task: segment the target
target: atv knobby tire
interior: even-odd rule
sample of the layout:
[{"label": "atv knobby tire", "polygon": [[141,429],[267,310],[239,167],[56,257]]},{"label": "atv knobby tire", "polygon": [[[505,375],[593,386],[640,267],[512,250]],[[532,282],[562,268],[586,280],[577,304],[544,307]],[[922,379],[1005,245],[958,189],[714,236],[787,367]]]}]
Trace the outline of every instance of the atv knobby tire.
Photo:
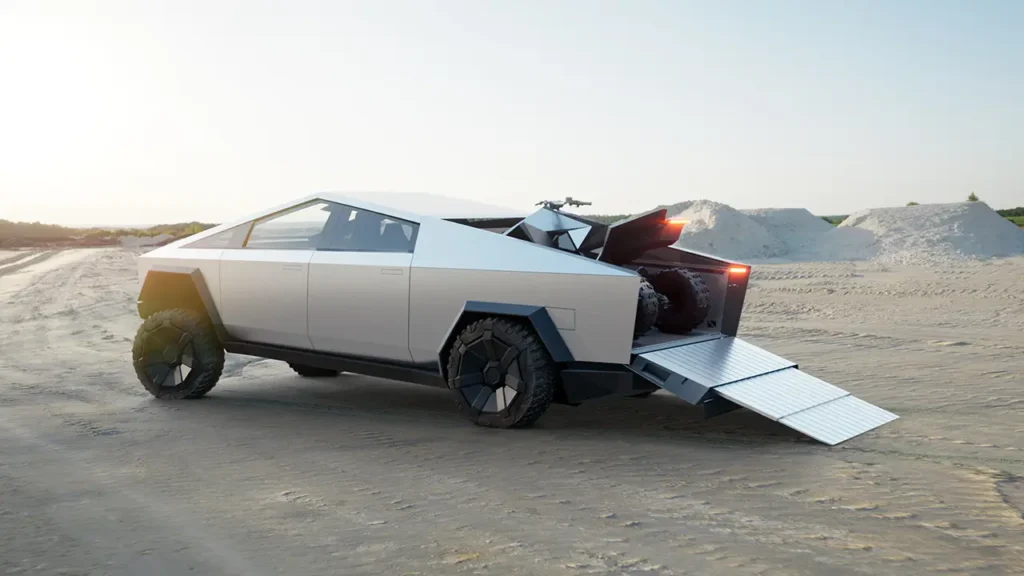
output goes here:
[{"label": "atv knobby tire", "polygon": [[702,277],[693,271],[681,268],[674,268],[660,272],[651,278],[651,283],[657,292],[667,297],[668,303],[660,313],[656,325],[663,333],[686,334],[697,328],[707,319],[710,302],[710,292]]},{"label": "atv knobby tire", "polygon": [[294,363],[289,363],[289,366],[302,377],[335,377],[339,375],[339,371]]},{"label": "atv knobby tire", "polygon": [[149,393],[160,399],[195,399],[204,396],[215,386],[221,375],[224,364],[224,351],[212,327],[206,319],[193,311],[185,309],[171,309],[157,312],[146,318],[138,330],[133,345],[133,362],[138,379]]},{"label": "atv knobby tire", "polygon": [[641,279],[641,285],[638,293],[638,297],[634,328],[634,338],[637,338],[648,332],[655,325],[659,312],[659,297],[653,286],[645,279]]},{"label": "atv knobby tire", "polygon": [[477,425],[498,428],[526,427],[534,423],[548,409],[555,395],[558,377],[557,366],[541,341],[529,325],[501,317],[489,317],[471,323],[460,332],[451,347],[447,364],[447,382],[462,413]]}]

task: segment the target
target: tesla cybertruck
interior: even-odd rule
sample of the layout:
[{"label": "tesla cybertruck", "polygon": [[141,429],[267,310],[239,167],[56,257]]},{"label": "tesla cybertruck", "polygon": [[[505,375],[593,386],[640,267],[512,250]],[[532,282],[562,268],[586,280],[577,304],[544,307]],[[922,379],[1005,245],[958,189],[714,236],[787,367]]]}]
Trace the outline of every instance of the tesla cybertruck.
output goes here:
[{"label": "tesla cybertruck", "polygon": [[226,352],[286,361],[302,377],[328,377],[348,372],[447,388],[464,415],[478,425],[503,428],[526,426],[536,421],[552,403],[575,405],[604,396],[643,397],[661,388],[700,408],[708,417],[744,407],[832,446],[898,418],[894,415],[798,369],[798,365],[736,337],[751,268],[747,265],[676,247],[684,223],[667,218],[666,209],[655,210],[609,225],[563,211],[578,201],[546,202],[529,215],[454,214],[433,201],[415,212],[404,199],[374,204],[352,196],[320,193],[216,227],[147,252],[140,257],[138,311],[143,320],[133,344],[133,361],[139,380],[153,396],[163,399],[194,399],[211,391],[221,374]]}]

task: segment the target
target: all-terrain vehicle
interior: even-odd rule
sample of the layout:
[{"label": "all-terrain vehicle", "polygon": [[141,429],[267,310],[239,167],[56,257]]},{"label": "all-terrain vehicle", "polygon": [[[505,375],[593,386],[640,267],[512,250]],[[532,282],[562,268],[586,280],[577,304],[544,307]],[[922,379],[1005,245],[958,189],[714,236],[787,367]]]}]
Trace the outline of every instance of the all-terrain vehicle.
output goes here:
[{"label": "all-terrain vehicle", "polygon": [[893,420],[896,416],[803,372],[793,363],[736,338],[750,271],[748,265],[676,247],[685,223],[668,218],[661,208],[609,225],[562,210],[582,203],[572,199],[542,202],[535,212],[525,216],[437,213],[437,205],[413,212],[404,201],[377,203],[337,194],[317,194],[228,223],[156,249],[140,257],[138,311],[144,321],[134,342],[133,361],[139,380],[153,396],[163,399],[195,399],[209,393],[220,377],[226,352],[286,361],[302,377],[330,377],[343,371],[448,388],[464,415],[478,425],[506,428],[532,425],[553,402],[573,405],[604,396],[637,397],[662,389],[702,408],[708,417],[744,406],[827,444],[838,443]]}]

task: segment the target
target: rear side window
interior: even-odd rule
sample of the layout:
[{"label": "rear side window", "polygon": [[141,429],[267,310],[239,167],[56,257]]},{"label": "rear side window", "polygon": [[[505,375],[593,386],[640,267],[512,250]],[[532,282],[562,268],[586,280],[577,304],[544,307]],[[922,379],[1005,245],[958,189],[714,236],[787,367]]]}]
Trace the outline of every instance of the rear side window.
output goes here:
[{"label": "rear side window", "polygon": [[251,223],[245,223],[182,246],[185,248],[226,249],[238,248],[242,248]]}]

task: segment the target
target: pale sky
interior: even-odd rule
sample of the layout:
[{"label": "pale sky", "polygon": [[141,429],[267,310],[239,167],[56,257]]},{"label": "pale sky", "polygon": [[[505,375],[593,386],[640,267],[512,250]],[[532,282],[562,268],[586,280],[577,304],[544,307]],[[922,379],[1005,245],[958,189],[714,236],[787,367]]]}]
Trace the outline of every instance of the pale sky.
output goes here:
[{"label": "pale sky", "polygon": [[244,1],[192,0],[0,1],[0,218],[71,224],[142,224],[192,220],[219,222],[318,191],[375,190],[435,193],[517,208],[568,195],[592,201],[591,213],[633,212],[688,199],[708,198],[738,207],[805,207],[818,214],[838,214],[869,207],[963,200],[972,190],[996,209],[1024,204],[1024,1],[884,1],[484,0]]}]

